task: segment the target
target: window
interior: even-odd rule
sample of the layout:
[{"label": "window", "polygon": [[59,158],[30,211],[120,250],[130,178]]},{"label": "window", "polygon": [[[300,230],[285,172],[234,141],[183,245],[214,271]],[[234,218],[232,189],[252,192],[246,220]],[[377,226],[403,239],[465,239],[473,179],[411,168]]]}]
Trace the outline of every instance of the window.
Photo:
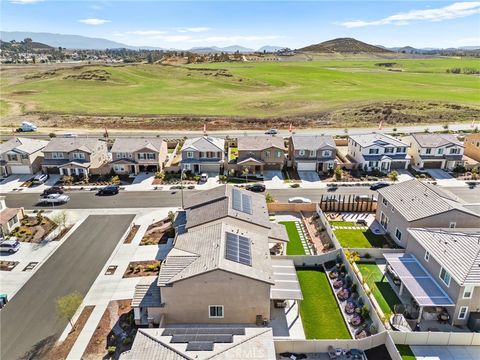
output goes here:
[{"label": "window", "polygon": [[22,154],[21,157],[21,159],[26,160],[29,158],[28,154]]},{"label": "window", "polygon": [[458,318],[459,319],[461,320],[466,318],[468,313],[468,306],[462,306],[459,311]]},{"label": "window", "polygon": [[271,153],[271,152],[267,150],[266,152],[265,150],[265,155],[266,157],[270,157]]},{"label": "window", "polygon": [[395,233],[395,237],[400,241],[401,241],[402,235],[401,231],[397,230],[399,229],[397,228]]},{"label": "window", "polygon": [[443,148],[439,148],[438,151],[438,155],[442,155],[444,151],[444,149]]},{"label": "window", "polygon": [[426,250],[424,257],[425,261],[426,261],[428,262],[430,258],[430,253],[427,251]]},{"label": "window", "polygon": [[379,149],[377,148],[372,148],[374,149],[369,149],[369,154],[377,154],[379,153]]},{"label": "window", "polygon": [[323,153],[323,157],[330,157],[332,153],[330,150],[324,150]]},{"label": "window", "polygon": [[155,160],[155,153],[148,153],[146,154],[148,159],[151,160]]},{"label": "window", "polygon": [[73,153],[73,159],[85,159],[85,154],[83,153]]},{"label": "window", "polygon": [[432,150],[431,148],[426,148],[425,151],[426,154],[431,154]]},{"label": "window", "polygon": [[381,224],[386,231],[388,224],[389,221],[388,216],[387,218],[383,212],[381,214]]},{"label": "window", "polygon": [[385,148],[384,152],[385,154],[392,153],[394,152],[394,148]]},{"label": "window", "polygon": [[13,227],[18,221],[18,218],[16,214],[15,216],[11,218],[8,222],[9,227]]},{"label": "window", "polygon": [[305,154],[305,150],[299,150],[299,154],[300,156],[304,156]]},{"label": "window", "polygon": [[209,318],[223,318],[224,316],[224,309],[223,305],[209,305]]},{"label": "window", "polygon": [[132,153],[128,153],[128,158],[132,159],[130,158],[132,158]]},{"label": "window", "polygon": [[406,147],[400,147],[396,149],[396,152],[399,153],[405,153],[406,151]]},{"label": "window", "polygon": [[189,158],[193,158],[194,157],[194,153],[190,151],[189,151],[186,153],[188,159]]},{"label": "window", "polygon": [[450,154],[460,154],[460,149],[458,148],[454,148],[450,149]]},{"label": "window", "polygon": [[310,150],[310,157],[315,157],[316,155],[316,150]]},{"label": "window", "polygon": [[123,172],[124,170],[124,166],[122,165],[116,165],[118,164],[114,165],[114,168],[115,172]]},{"label": "window", "polygon": [[17,155],[15,155],[7,154],[8,161],[17,161]]},{"label": "window", "polygon": [[449,224],[449,228],[455,228],[456,226],[456,222],[450,222]]},{"label": "window", "polygon": [[441,268],[439,276],[442,281],[447,285],[447,288],[450,284],[451,278],[451,275],[443,268]]},{"label": "window", "polygon": [[388,203],[386,199],[384,198],[383,197],[382,202],[386,207],[388,204]]},{"label": "window", "polygon": [[55,159],[62,159],[64,158],[64,154],[61,152],[53,152],[52,154],[52,158]]},{"label": "window", "polygon": [[277,158],[280,158],[282,155],[282,151],[277,151]]},{"label": "window", "polygon": [[474,288],[473,286],[466,286],[464,287],[463,298],[466,299],[471,299],[473,294]]}]

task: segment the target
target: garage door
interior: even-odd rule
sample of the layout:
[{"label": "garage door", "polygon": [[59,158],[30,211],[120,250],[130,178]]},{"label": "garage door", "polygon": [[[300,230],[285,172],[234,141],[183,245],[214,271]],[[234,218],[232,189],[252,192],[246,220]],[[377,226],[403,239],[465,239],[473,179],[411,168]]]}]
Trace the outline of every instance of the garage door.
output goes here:
[{"label": "garage door", "polygon": [[316,163],[312,162],[298,162],[297,165],[297,171],[316,171]]},{"label": "garage door", "polygon": [[390,169],[405,169],[405,162],[401,161],[392,161],[391,164]]},{"label": "garage door", "polygon": [[15,166],[11,166],[11,170],[12,174],[30,174],[30,167],[26,165],[17,165]]},{"label": "garage door", "polygon": [[442,164],[442,162],[440,161],[426,161],[428,162],[424,162],[424,168],[431,168],[440,169]]}]

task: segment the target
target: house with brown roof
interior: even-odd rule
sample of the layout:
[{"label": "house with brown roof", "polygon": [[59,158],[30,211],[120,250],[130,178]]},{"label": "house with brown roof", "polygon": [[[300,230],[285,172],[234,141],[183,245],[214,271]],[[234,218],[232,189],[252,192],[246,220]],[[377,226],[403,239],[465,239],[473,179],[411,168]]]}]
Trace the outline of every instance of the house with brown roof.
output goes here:
[{"label": "house with brown roof", "polygon": [[8,208],[5,203],[5,197],[1,195],[0,200],[0,237],[4,237],[10,233],[18,226],[19,226],[21,221],[25,216],[23,208]]},{"label": "house with brown roof", "polygon": [[181,160],[180,165],[182,170],[197,174],[206,173],[219,174],[223,171],[225,160],[225,140],[221,138],[217,138],[209,136],[202,136],[204,137],[189,138],[185,141],[181,149]]},{"label": "house with brown roof", "polygon": [[323,172],[335,168],[336,164],[336,147],[335,142],[332,136],[327,136],[319,135],[315,136],[307,135],[294,135],[290,138],[289,147],[289,159],[291,162],[291,166],[299,171],[310,171]]},{"label": "house with brown roof", "polygon": [[34,174],[41,170],[41,165],[43,158],[43,153],[42,151],[48,143],[48,141],[22,137],[18,137],[14,136],[13,138],[0,144],[0,175],[4,176],[14,174]]}]

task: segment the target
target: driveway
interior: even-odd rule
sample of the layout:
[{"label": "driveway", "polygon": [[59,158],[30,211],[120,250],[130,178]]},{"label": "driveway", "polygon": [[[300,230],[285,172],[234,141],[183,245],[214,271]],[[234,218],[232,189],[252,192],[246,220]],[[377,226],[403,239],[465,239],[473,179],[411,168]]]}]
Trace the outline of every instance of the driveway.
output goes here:
[{"label": "driveway", "polygon": [[267,188],[284,188],[287,186],[284,182],[283,173],[279,170],[267,170],[269,171],[264,171],[264,183]]},{"label": "driveway", "polygon": [[56,307],[55,302],[57,298],[78,290],[82,297],[86,294],[133,219],[135,215],[91,215],[77,228],[17,293],[15,297],[0,311],[1,343],[0,358],[5,359],[31,358],[38,358],[43,348],[53,344],[68,324],[68,319],[60,319],[56,314]]},{"label": "driveway", "polygon": [[152,190],[152,184],[155,174],[156,173],[151,172],[145,173],[147,172],[140,172],[140,173],[136,175],[131,185],[125,186],[125,190],[133,191]]},{"label": "driveway", "polygon": [[298,174],[301,180],[301,187],[308,188],[319,188],[326,187],[326,184],[322,183],[317,172],[313,171],[298,171]]},{"label": "driveway", "polygon": [[22,184],[33,177],[33,175],[10,175],[2,181],[0,183],[0,188],[2,193],[5,193],[13,191],[18,189],[22,189],[23,190],[25,188],[20,188],[21,183]]},{"label": "driveway", "polygon": [[397,173],[399,174],[398,179],[399,182],[407,181],[415,178],[414,177],[408,170],[402,169],[400,169],[395,171],[399,172]]},{"label": "driveway", "polygon": [[475,360],[480,359],[480,346],[411,346],[412,351],[416,357],[417,360]]},{"label": "driveway", "polygon": [[444,180],[455,179],[445,171],[441,169],[426,169],[426,172],[436,180]]}]

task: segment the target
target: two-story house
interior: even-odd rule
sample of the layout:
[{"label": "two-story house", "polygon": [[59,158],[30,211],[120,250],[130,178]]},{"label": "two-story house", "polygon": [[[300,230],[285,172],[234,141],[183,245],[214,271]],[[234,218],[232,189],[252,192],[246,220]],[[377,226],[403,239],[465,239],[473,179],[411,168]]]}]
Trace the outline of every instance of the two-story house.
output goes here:
[{"label": "two-story house", "polygon": [[370,133],[372,134],[354,135],[350,136],[348,140],[348,148],[347,153],[349,158],[353,159],[363,171],[371,171],[376,170],[386,173],[396,169],[407,169],[410,162],[410,157],[407,152],[408,144],[391,136],[377,133]]},{"label": "two-story house", "polygon": [[43,172],[52,173],[63,175],[82,176],[86,174],[97,174],[101,172],[109,160],[106,142],[95,138],[76,137],[78,138],[53,138],[43,150],[44,154],[44,159],[42,165]]},{"label": "two-story house", "polygon": [[472,134],[465,136],[464,143],[465,148],[464,149],[464,154],[472,159],[478,161],[476,162],[480,162],[480,133],[475,133],[477,134]]},{"label": "two-story house", "polygon": [[474,211],[474,207],[449,192],[431,184],[413,179],[396,184],[378,190],[378,203],[375,218],[396,243],[404,248],[407,244],[407,228],[418,227],[459,228],[477,227],[480,222],[480,214]]},{"label": "two-story house", "polygon": [[410,148],[409,152],[411,156],[413,165],[422,168],[430,168],[447,169],[451,170],[458,166],[462,166],[465,164],[464,153],[464,146],[462,142],[457,139],[457,137],[451,134],[412,134],[410,138]]},{"label": "two-story house", "polygon": [[225,139],[217,138],[207,136],[192,138],[185,140],[181,150],[181,169],[185,171],[189,171],[194,174],[209,173],[218,174],[222,172],[225,161]]},{"label": "two-story house", "polygon": [[34,174],[41,170],[41,165],[43,158],[43,149],[48,143],[48,141],[22,137],[15,137],[1,144],[0,145],[0,174],[3,176],[14,174]]},{"label": "two-story house", "polygon": [[285,152],[285,144],[282,137],[270,136],[243,136],[237,138],[237,144],[238,154],[235,166],[235,170],[238,172],[248,169],[250,173],[258,173],[263,174],[263,170],[281,170],[284,168],[286,159]]},{"label": "two-story house", "polygon": [[406,234],[409,238],[407,247],[404,254],[384,254],[388,264],[395,270],[401,282],[400,294],[403,298],[406,294],[411,295],[419,307],[418,320],[437,320],[440,312],[447,311],[449,319],[444,319],[451,324],[457,326],[467,325],[470,317],[474,316],[477,325],[470,329],[474,331],[479,331],[478,321],[480,314],[480,229],[420,228],[409,229]]},{"label": "two-story house", "polygon": [[0,196],[0,237],[3,238],[12,232],[16,227],[20,226],[22,220],[25,216],[23,208],[8,208],[6,205],[4,196]]},{"label": "two-story house", "polygon": [[289,145],[289,159],[291,162],[291,166],[299,171],[310,171],[323,172],[335,168],[336,164],[336,147],[335,142],[332,136],[320,136],[294,135],[290,138]]},{"label": "two-story house", "polygon": [[142,171],[148,171],[155,172],[163,170],[168,155],[167,142],[160,138],[116,138],[111,150],[112,158],[111,164],[113,171],[117,174],[137,174]]}]

